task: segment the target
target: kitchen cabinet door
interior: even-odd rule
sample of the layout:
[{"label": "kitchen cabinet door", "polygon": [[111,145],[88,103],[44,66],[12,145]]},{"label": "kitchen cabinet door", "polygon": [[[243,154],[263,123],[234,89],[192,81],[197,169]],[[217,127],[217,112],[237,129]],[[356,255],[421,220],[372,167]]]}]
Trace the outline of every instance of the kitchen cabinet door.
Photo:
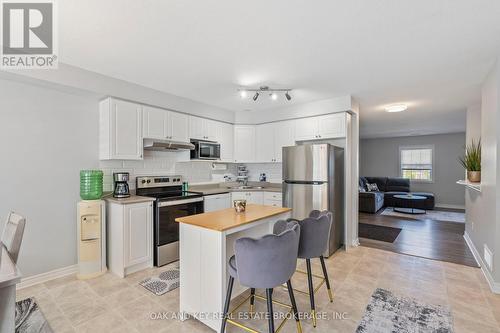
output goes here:
[{"label": "kitchen cabinet door", "polygon": [[228,208],[230,208],[230,201],[231,197],[229,193],[224,193],[226,194],[213,195],[205,196],[204,199],[204,212],[208,212],[220,210]]},{"label": "kitchen cabinet door", "polygon": [[275,207],[282,207],[282,193],[280,192],[264,192],[264,205],[274,206]]},{"label": "kitchen cabinet door", "polygon": [[284,121],[275,123],[274,124],[274,162],[282,162],[282,148],[289,146],[295,146],[295,125],[294,121]]},{"label": "kitchen cabinet door", "polygon": [[143,158],[142,125],[142,106],[138,104],[112,99],[111,102],[111,115],[110,119],[111,127],[111,134],[109,138],[111,150],[111,159],[122,159],[139,160]]},{"label": "kitchen cabinet door", "polygon": [[247,192],[247,203],[264,205],[262,204],[264,204],[263,192],[259,192],[255,191],[253,192]]},{"label": "kitchen cabinet door", "polygon": [[275,162],[275,126],[272,122],[271,124],[265,124],[256,126],[256,162]]},{"label": "kitchen cabinet door", "polygon": [[124,205],[124,265],[125,267],[149,261],[152,259],[152,251],[153,247],[152,234],[152,205],[151,201],[146,203],[141,203]]},{"label": "kitchen cabinet door", "polygon": [[334,138],[345,137],[345,113],[337,113],[339,114],[334,114],[318,117],[318,134],[321,139],[330,138]]},{"label": "kitchen cabinet door", "polygon": [[205,119],[199,117],[189,116],[189,137],[192,139],[202,140],[206,140],[205,137]]},{"label": "kitchen cabinet door", "polygon": [[233,162],[234,137],[233,125],[225,123],[220,122],[218,125],[218,132],[216,141],[220,143],[221,147],[221,161],[228,162]]},{"label": "kitchen cabinet door", "polygon": [[169,112],[167,127],[167,135],[171,140],[183,142],[189,142],[189,117],[183,114],[175,112]]},{"label": "kitchen cabinet door", "polygon": [[166,126],[168,119],[168,111],[156,108],[144,106],[143,109],[143,137],[153,139],[166,139],[168,135],[166,131]]},{"label": "kitchen cabinet door", "polygon": [[218,135],[218,131],[220,122],[214,121],[215,120],[204,119],[204,139],[210,141],[218,141],[217,139]]},{"label": "kitchen cabinet door", "polygon": [[318,121],[317,117],[310,117],[308,118],[304,118],[295,120],[295,140],[297,141],[308,140],[312,140],[317,139],[318,133]]},{"label": "kitchen cabinet door", "polygon": [[234,161],[238,163],[249,162],[255,162],[255,127],[250,125],[235,125],[234,128]]}]

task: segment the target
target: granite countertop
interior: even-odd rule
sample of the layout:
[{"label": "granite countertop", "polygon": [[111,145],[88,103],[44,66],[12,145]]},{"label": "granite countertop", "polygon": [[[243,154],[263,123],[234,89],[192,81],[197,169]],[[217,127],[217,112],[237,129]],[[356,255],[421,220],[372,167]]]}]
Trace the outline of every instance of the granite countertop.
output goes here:
[{"label": "granite countertop", "polygon": [[129,204],[145,202],[155,201],[155,198],[151,197],[140,196],[134,195],[130,195],[130,197],[126,198],[116,198],[112,196],[112,194],[102,198],[102,199],[107,201],[108,202],[120,204]]},{"label": "granite countertop", "polygon": [[246,211],[241,213],[237,213],[234,208],[229,208],[221,210],[177,218],[175,221],[179,223],[183,223],[217,231],[224,231],[246,224],[284,213],[291,212],[290,208],[275,207],[255,204],[248,204],[246,207]]},{"label": "granite countertop", "polygon": [[189,191],[200,192],[206,195],[211,195],[227,193],[236,192],[277,192],[282,193],[282,188],[281,184],[274,183],[260,182],[249,182],[249,185],[254,186],[260,186],[264,188],[237,189],[229,188],[238,186],[238,184],[229,182],[230,183],[220,183],[200,185],[194,185],[189,187]]}]

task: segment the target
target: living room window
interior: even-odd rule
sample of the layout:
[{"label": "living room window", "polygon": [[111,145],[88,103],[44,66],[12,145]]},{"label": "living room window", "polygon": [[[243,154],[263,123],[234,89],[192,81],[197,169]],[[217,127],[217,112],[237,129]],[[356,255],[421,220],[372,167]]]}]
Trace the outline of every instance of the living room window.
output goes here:
[{"label": "living room window", "polygon": [[429,145],[430,146],[404,146],[400,147],[400,176],[404,178],[408,178],[415,181],[432,182],[433,180],[433,160],[434,155],[433,153],[434,147]]}]

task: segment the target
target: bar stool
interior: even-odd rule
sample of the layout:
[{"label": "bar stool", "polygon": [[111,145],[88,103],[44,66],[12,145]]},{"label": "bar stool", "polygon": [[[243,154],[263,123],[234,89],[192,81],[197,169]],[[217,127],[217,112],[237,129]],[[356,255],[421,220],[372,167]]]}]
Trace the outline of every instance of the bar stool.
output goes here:
[{"label": "bar stool", "polygon": [[[295,221],[299,223],[301,229],[299,247],[298,258],[305,259],[306,263],[307,272],[298,270],[299,273],[307,274],[308,282],[308,293],[297,289],[296,291],[309,295],[310,299],[313,326],[316,327],[316,313],[314,295],[325,282],[326,284],[330,301],[333,302],[333,297],[326,267],[323,255],[329,240],[330,228],[333,227],[332,220],[333,216],[331,212],[327,211],[323,211],[313,210],[308,217],[300,221],[296,219],[288,219],[287,222]],[[321,263],[323,273],[323,277],[312,273],[311,262],[312,258],[319,258]],[[318,286],[314,287],[312,279],[314,277],[323,279]]]},{"label": "bar stool", "polygon": [[[225,332],[226,322],[252,332],[257,331],[229,318],[229,308],[234,279],[238,279],[241,285],[251,288],[251,295],[236,307],[232,312],[236,310],[250,298],[252,305],[255,298],[267,300],[269,333],[274,333],[280,330],[288,318],[287,315],[275,332],[273,316],[273,303],[289,308],[294,315],[298,332],[302,332],[293,290],[290,280],[296,269],[297,257],[300,235],[300,227],[296,221],[285,222],[284,229],[278,234],[270,234],[257,239],[245,237],[235,240],[235,254],[229,259],[228,268],[230,274],[222,320],[221,333]],[[291,306],[271,299],[273,288],[287,283]],[[255,288],[266,289],[266,298],[255,294]]]}]

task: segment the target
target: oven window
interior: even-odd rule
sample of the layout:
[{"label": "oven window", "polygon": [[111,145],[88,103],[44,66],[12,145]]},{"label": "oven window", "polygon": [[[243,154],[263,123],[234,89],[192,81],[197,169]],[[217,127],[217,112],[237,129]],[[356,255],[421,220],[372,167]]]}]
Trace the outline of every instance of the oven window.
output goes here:
[{"label": "oven window", "polygon": [[202,212],[202,202],[198,203],[190,203],[164,207],[160,207],[159,210],[158,222],[156,227],[157,229],[157,235],[156,239],[157,245],[163,245],[178,241],[179,239],[179,224],[175,220],[176,218],[181,217],[197,214]]}]

